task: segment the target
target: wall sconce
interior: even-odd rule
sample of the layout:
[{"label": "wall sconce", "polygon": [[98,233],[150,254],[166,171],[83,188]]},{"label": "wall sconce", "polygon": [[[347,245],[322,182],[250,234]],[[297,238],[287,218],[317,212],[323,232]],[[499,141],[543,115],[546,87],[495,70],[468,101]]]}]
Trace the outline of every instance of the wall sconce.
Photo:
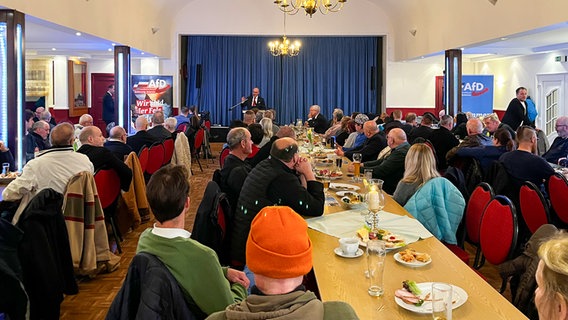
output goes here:
[{"label": "wall sconce", "polygon": [[415,36],[417,32],[418,31],[414,28],[412,29],[410,29],[409,32],[412,36]]}]

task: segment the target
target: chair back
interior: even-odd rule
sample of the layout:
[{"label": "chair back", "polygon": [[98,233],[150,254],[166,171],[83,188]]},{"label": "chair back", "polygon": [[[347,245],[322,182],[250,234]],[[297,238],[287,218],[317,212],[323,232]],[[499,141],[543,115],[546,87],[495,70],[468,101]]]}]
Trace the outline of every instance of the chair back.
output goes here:
[{"label": "chair back", "polygon": [[108,207],[116,200],[120,193],[120,179],[118,175],[114,169],[106,169],[104,170],[100,170],[94,175],[95,183],[96,184],[99,197],[103,209]]},{"label": "chair back", "polygon": [[153,174],[155,172],[162,166],[164,157],[164,147],[161,142],[159,142],[152,145],[149,150],[149,159],[146,168],[145,172],[149,174]]},{"label": "chair back", "polygon": [[163,141],[164,151],[164,157],[162,165],[164,165],[170,162],[174,152],[175,147],[173,138],[168,138]]},{"label": "chair back", "polygon": [[205,132],[203,128],[200,128],[195,135],[194,144],[194,148],[195,152],[200,148],[204,141],[204,134]]},{"label": "chair back", "polygon": [[220,168],[223,168],[225,159],[229,154],[230,153],[230,149],[227,147],[221,151],[219,159],[220,163]]},{"label": "chair back", "polygon": [[180,124],[176,127],[176,131],[177,131],[185,133],[187,129],[188,125],[188,123],[186,122],[184,122]]},{"label": "chair back", "polygon": [[490,185],[482,181],[473,191],[467,204],[465,215],[465,222],[468,239],[474,244],[479,244],[479,236],[481,223],[485,208],[486,208],[489,203],[495,196]]},{"label": "chair back", "polygon": [[211,128],[211,122],[209,121],[204,121],[204,125],[207,129],[209,132]]},{"label": "chair back", "polygon": [[519,195],[521,215],[532,235],[542,224],[548,224],[550,220],[549,206],[546,200],[536,185],[529,181],[525,181],[520,189]]},{"label": "chair back", "polygon": [[494,265],[498,265],[511,258],[513,252],[516,246],[518,231],[518,227],[515,207],[509,198],[500,195],[494,198],[487,206],[483,215],[481,223],[480,236],[480,243],[483,254],[488,262]]},{"label": "chair back", "polygon": [[549,179],[547,184],[548,190],[548,194],[551,204],[551,205],[557,216],[562,222],[568,224],[568,207],[565,200],[568,193],[568,181],[564,175],[560,173],[554,173]]},{"label": "chair back", "polygon": [[145,171],[148,163],[149,157],[149,148],[145,146],[140,150],[140,151],[138,155],[141,169],[143,173]]}]

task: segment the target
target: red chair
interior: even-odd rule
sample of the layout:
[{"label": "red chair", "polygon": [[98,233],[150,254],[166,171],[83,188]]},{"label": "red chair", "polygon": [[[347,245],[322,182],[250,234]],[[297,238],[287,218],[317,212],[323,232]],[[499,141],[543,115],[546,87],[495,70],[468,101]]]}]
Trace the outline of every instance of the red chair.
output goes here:
[{"label": "red chair", "polygon": [[564,175],[560,173],[556,173],[550,177],[547,184],[548,191],[548,195],[553,209],[560,221],[568,225],[568,205],[566,205],[566,195],[568,195],[568,181]]},{"label": "red chair", "polygon": [[149,157],[145,172],[146,173],[150,175],[157,171],[159,169],[160,169],[163,163],[164,155],[164,147],[161,142],[157,142],[152,145],[149,150]]},{"label": "red chair", "polygon": [[205,121],[204,124],[208,131],[210,131],[211,127],[211,122],[209,121]]},{"label": "red chair", "polygon": [[542,224],[548,224],[550,220],[550,216],[548,203],[536,185],[529,181],[525,181],[521,187],[519,193],[520,210],[523,218],[532,235]]},{"label": "red chair", "polygon": [[118,252],[122,254],[120,243],[122,240],[117,224],[115,212],[117,200],[120,193],[120,178],[114,169],[108,169],[106,170],[100,170],[94,175],[95,183],[97,187],[98,195],[105,214],[105,218],[107,218],[111,226],[116,243]]},{"label": "red chair", "polygon": [[182,132],[185,133],[187,129],[188,125],[188,124],[189,123],[185,122],[180,124],[176,127],[176,131]]},{"label": "red chair", "polygon": [[201,147],[204,141],[205,130],[201,127],[196,133],[195,135],[194,146],[192,154],[193,158],[196,159],[199,165],[201,171],[203,172],[203,170],[201,164],[199,160],[199,150]]},{"label": "red chair", "polygon": [[484,263],[484,259],[481,253],[481,248],[479,244],[479,237],[481,222],[485,208],[494,197],[494,193],[490,185],[482,181],[473,191],[467,204],[465,212],[465,225],[469,242],[477,247],[473,267],[478,270]]},{"label": "red chair", "polygon": [[219,159],[220,163],[220,168],[223,168],[225,159],[229,154],[230,153],[230,149],[227,147],[226,147],[221,151]]},{"label": "red chair", "polygon": [[149,158],[149,148],[145,146],[140,150],[140,151],[138,155],[141,168],[142,172],[145,172]]},{"label": "red chair", "polygon": [[[480,243],[482,252],[486,260],[494,265],[498,265],[510,259],[516,247],[518,232],[518,226],[515,207],[507,197],[498,195],[486,207],[482,218],[480,232]],[[500,293],[504,292],[507,282],[504,278],[500,289]]]},{"label": "red chair", "polygon": [[170,162],[173,155],[175,146],[174,143],[174,139],[172,138],[168,138],[163,141],[164,153],[164,157],[162,165],[168,164]]}]

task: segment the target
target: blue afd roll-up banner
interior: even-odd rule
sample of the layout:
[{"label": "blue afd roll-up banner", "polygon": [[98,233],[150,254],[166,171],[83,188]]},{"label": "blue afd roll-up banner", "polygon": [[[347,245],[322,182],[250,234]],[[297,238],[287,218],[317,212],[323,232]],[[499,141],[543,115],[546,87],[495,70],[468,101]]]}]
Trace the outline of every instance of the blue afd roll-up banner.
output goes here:
[{"label": "blue afd roll-up banner", "polygon": [[493,111],[494,75],[462,75],[462,112],[470,112],[477,117],[492,113]]}]

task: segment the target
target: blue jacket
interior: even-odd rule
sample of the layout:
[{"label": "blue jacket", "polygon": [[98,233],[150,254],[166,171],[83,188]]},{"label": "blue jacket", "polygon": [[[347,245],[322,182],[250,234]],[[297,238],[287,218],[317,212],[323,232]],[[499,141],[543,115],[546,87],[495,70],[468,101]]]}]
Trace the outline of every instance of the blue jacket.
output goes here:
[{"label": "blue jacket", "polygon": [[448,180],[441,177],[432,179],[423,185],[408,201],[404,208],[426,227],[436,238],[450,244],[457,244],[456,233],[458,227],[463,217],[465,206],[465,201],[459,190]]}]

